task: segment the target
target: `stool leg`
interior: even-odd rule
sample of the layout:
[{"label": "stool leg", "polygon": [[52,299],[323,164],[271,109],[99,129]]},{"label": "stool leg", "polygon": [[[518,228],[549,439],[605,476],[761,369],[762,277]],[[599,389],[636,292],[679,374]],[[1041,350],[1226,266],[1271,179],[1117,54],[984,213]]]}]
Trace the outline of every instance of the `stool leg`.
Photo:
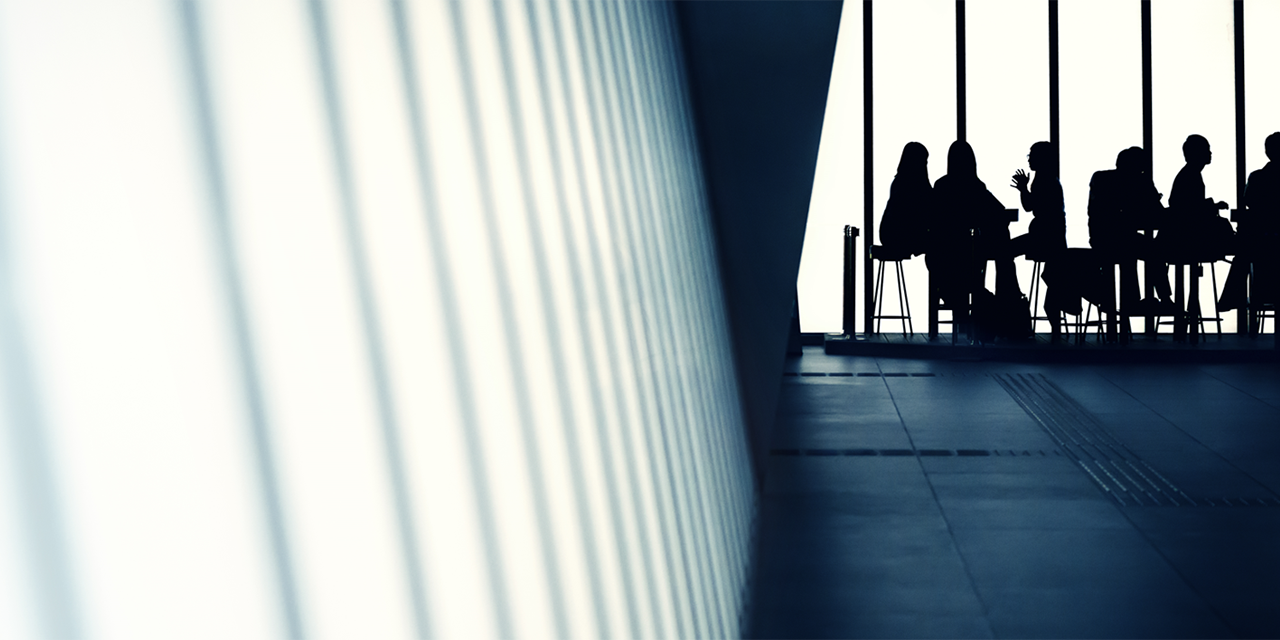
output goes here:
[{"label": "stool leg", "polygon": [[1216,279],[1216,262],[1210,263],[1211,279],[1213,287],[1213,305],[1216,330],[1216,335],[1221,336],[1222,321],[1221,314],[1218,310],[1217,305],[1217,299],[1219,295],[1219,291]]},{"label": "stool leg", "polygon": [[901,279],[901,262],[894,262],[895,276],[895,288],[897,296],[898,308],[896,316],[900,323],[904,337],[906,337],[905,322],[903,318],[903,301]]},{"label": "stool leg", "polygon": [[903,303],[902,285],[901,262],[894,262],[895,272],[895,285],[898,301],[898,307],[897,314],[903,333],[905,339],[906,336],[905,325],[905,321],[902,317],[904,304]]},{"label": "stool leg", "polygon": [[883,291],[884,269],[884,263],[880,261],[875,280],[875,304],[876,304],[874,333],[879,334],[883,312]]},{"label": "stool leg", "polygon": [[1076,335],[1075,340],[1077,345],[1083,345],[1087,336],[1087,329],[1092,309],[1091,305],[1086,305],[1081,315],[1077,316]]},{"label": "stool leg", "polygon": [[1033,300],[1032,301],[1031,313],[1033,317],[1033,334],[1038,327],[1039,317],[1039,302],[1041,262],[1036,260],[1033,265],[1031,288]]},{"label": "stool leg", "polygon": [[927,306],[927,337],[931,340],[937,337],[938,333],[938,301],[936,293],[932,286],[931,275],[930,277],[927,295],[928,299]]},{"label": "stool leg", "polygon": [[900,261],[897,265],[897,272],[899,280],[899,287],[902,294],[901,298],[903,302],[903,309],[905,309],[905,325],[910,336],[914,336],[914,331],[912,323],[909,301],[909,297],[907,293],[905,275],[902,264]]}]

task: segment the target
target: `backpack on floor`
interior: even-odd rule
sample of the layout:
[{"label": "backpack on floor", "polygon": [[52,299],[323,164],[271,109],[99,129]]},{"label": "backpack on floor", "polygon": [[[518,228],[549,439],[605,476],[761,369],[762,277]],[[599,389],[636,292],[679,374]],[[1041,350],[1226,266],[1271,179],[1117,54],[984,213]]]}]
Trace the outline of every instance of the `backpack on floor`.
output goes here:
[{"label": "backpack on floor", "polygon": [[1010,296],[997,296],[984,288],[975,292],[973,298],[973,318],[977,340],[984,342],[991,342],[998,338],[1017,340],[1029,338],[1032,334],[1032,325],[1029,300],[1024,295]]}]

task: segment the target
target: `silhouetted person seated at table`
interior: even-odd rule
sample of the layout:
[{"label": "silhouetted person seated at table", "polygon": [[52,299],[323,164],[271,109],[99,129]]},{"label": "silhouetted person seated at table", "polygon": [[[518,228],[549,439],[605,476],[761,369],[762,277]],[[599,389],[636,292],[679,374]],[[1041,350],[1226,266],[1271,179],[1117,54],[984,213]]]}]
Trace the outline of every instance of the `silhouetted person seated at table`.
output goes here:
[{"label": "silhouetted person seated at table", "polygon": [[[1120,302],[1122,311],[1132,315],[1161,310],[1173,303],[1166,264],[1157,258],[1153,238],[1140,234],[1139,230],[1158,226],[1164,212],[1160,194],[1145,171],[1146,159],[1144,150],[1139,147],[1131,147],[1120,152],[1116,161],[1116,169],[1095,172],[1091,180],[1088,210],[1090,246],[1100,252],[1103,261],[1118,263],[1121,271]],[[1138,259],[1146,260],[1146,278],[1153,286],[1156,299],[1141,302],[1136,263]]]},{"label": "silhouetted person seated at table", "polygon": [[1052,145],[1044,141],[1033,144],[1028,155],[1029,168],[1035,173],[1034,182],[1024,170],[1019,169],[1012,177],[1012,187],[1019,190],[1022,208],[1034,215],[1027,233],[1010,240],[1010,251],[1013,257],[1026,254],[1036,258],[1053,258],[1066,248],[1066,233],[1064,200],[1059,178],[1056,159]]},{"label": "silhouetted person seated at table", "polygon": [[891,185],[889,199],[879,226],[881,245],[891,253],[907,256],[925,253],[928,247],[928,229],[933,190],[928,177],[928,152],[925,146],[918,142],[909,142],[904,147],[896,175]]},{"label": "silhouetted person seated at table", "polygon": [[[977,175],[976,158],[970,145],[958,140],[952,144],[948,153],[948,171],[934,185],[926,264],[944,302],[953,308],[953,318],[960,323],[968,322],[967,309],[970,295],[985,292],[984,283],[986,260],[1009,242],[1008,222],[1004,217],[1004,206],[986,187]],[[997,260],[997,297],[1019,295],[1012,257],[1000,256]]]},{"label": "silhouetted person seated at table", "polygon": [[[1249,175],[1244,196],[1245,211],[1241,212],[1238,233],[1238,250],[1218,305],[1219,310],[1242,308],[1246,304],[1275,303],[1277,299],[1277,278],[1280,274],[1276,253],[1280,246],[1280,131],[1266,137],[1265,150],[1269,163]],[[1251,287],[1246,280],[1251,272],[1253,277]]]},{"label": "silhouetted person seated at table", "polygon": [[1228,220],[1219,216],[1217,212],[1228,208],[1228,204],[1206,197],[1202,171],[1211,162],[1212,156],[1209,143],[1203,136],[1192,134],[1184,141],[1183,152],[1186,163],[1174,180],[1169,199],[1171,215],[1157,237],[1158,245],[1168,258],[1168,262],[1184,264],[1195,262],[1216,260],[1232,252],[1233,231]]}]

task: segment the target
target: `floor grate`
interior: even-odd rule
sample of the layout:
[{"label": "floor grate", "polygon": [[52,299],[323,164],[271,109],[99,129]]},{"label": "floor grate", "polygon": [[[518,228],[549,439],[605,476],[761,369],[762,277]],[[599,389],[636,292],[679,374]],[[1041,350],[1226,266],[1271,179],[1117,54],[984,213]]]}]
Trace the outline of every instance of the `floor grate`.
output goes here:
[{"label": "floor grate", "polygon": [[1125,445],[1077,402],[1041,374],[996,374],[995,379],[1049,435],[1059,446],[1105,493],[1124,506],[1280,506],[1280,499],[1275,497],[1255,498],[1191,497]]},{"label": "floor grate", "polygon": [[806,456],[827,457],[840,456],[927,457],[1041,457],[1062,456],[1061,451],[1025,450],[941,449],[821,449],[775,448],[769,452],[775,456]]},{"label": "floor grate", "polygon": [[782,376],[790,378],[819,377],[914,377],[918,378],[923,377],[935,377],[948,374],[922,373],[890,372],[790,372],[784,372]]}]

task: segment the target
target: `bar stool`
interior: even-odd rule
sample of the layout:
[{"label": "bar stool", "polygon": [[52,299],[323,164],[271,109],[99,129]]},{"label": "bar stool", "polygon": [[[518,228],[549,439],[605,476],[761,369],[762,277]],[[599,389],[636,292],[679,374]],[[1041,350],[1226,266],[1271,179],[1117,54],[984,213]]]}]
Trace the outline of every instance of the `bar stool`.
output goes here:
[{"label": "bar stool", "polygon": [[[1216,260],[1185,259],[1166,263],[1175,268],[1174,293],[1178,308],[1174,313],[1152,313],[1156,326],[1165,325],[1175,325],[1174,338],[1179,341],[1187,339],[1194,344],[1204,335],[1204,326],[1206,322],[1216,323],[1217,335],[1221,336],[1221,327],[1222,319],[1214,306],[1213,317],[1203,315],[1200,303],[1198,282],[1205,263],[1209,263],[1214,291],[1214,297],[1217,298],[1216,269],[1214,265]],[[1190,291],[1185,291],[1183,267],[1189,268],[1191,281]],[[1170,317],[1169,321],[1160,321],[1160,317]]]},{"label": "bar stool", "polygon": [[[928,311],[928,338],[931,340],[937,337],[939,332],[939,324],[952,324],[951,341],[953,345],[957,343],[957,324],[955,320],[957,308],[942,301],[939,290],[934,285],[932,272],[930,272],[928,283],[929,298]],[[942,320],[938,314],[942,311],[950,311],[951,319]]]},{"label": "bar stool", "polygon": [[1271,318],[1273,322],[1273,332],[1275,331],[1276,309],[1275,304],[1271,303],[1261,303],[1251,310],[1253,318],[1251,325],[1251,335],[1255,336],[1263,334],[1265,330],[1265,322],[1267,318]]},{"label": "bar stool", "polygon": [[[940,290],[934,281],[934,272],[930,269],[928,279],[928,338],[932,340],[938,336],[940,324],[951,324],[951,342],[954,346],[958,341],[958,331],[961,323],[956,321],[957,312],[961,313],[967,324],[967,341],[972,342],[974,338],[974,328],[970,311],[970,300],[965,300],[961,307],[943,302]],[[969,229],[970,239],[969,245],[970,257],[974,255],[974,239],[976,235],[976,229]],[[948,320],[940,320],[939,311],[949,311],[952,317]]]},{"label": "bar stool", "polygon": [[[1201,335],[1205,335],[1205,331],[1204,326],[1205,322],[1210,322],[1215,323],[1215,332],[1217,336],[1221,337],[1223,320],[1219,312],[1216,303],[1210,305],[1213,310],[1213,318],[1207,318],[1202,313],[1198,319],[1200,326],[1200,331]],[[1208,263],[1210,268],[1213,299],[1216,301],[1219,294],[1218,284],[1216,278],[1216,260]],[[1196,266],[1203,271],[1203,263],[1200,263]]]},{"label": "bar stool", "polygon": [[[1106,341],[1106,334],[1105,330],[1107,322],[1103,315],[1103,310],[1095,303],[1086,299],[1082,305],[1083,311],[1074,324],[1077,345],[1084,344],[1088,331],[1092,326],[1097,328],[1096,334],[1100,345]],[[1097,319],[1091,319],[1093,311],[1097,311]]]},{"label": "bar stool", "polygon": [[[914,334],[902,262],[913,257],[907,249],[887,248],[881,245],[873,245],[872,250],[873,267],[876,267],[874,300],[876,305],[875,311],[872,317],[875,322],[875,333],[879,333],[882,319],[901,321],[904,338]],[[895,271],[895,277],[898,300],[898,309],[896,314],[884,314],[884,286],[886,263],[891,263]],[[874,266],[878,262],[878,267]]]},{"label": "bar stool", "polygon": [[[1246,306],[1239,311],[1246,313],[1248,335],[1255,337],[1263,333],[1266,319],[1271,318],[1273,322],[1273,331],[1280,333],[1275,327],[1276,317],[1276,305],[1272,302],[1255,303],[1253,299],[1256,293],[1256,281],[1255,266],[1251,262],[1249,270],[1249,287],[1248,302]],[[1235,216],[1236,212],[1234,210],[1232,221],[1236,220]]]},{"label": "bar stool", "polygon": [[[1033,261],[1033,268],[1030,287],[1032,296],[1032,320],[1033,334],[1038,325],[1038,322],[1043,321],[1052,323],[1052,319],[1046,315],[1041,315],[1040,297],[1042,289],[1041,282],[1044,260],[1044,256],[1028,253],[1025,257],[1029,260]],[[1058,320],[1063,320],[1062,314],[1060,314]]]},{"label": "bar stool", "polygon": [[[1104,295],[1109,302],[1109,310],[1090,300],[1091,311],[1096,310],[1098,314],[1097,320],[1099,328],[1098,334],[1099,342],[1117,342],[1125,345],[1131,338],[1130,312],[1120,299],[1120,291],[1116,284],[1118,278],[1122,278],[1124,274],[1116,274],[1121,263],[1111,255],[1104,253],[1098,253],[1099,275],[1105,284]],[[1086,313],[1086,326],[1094,326],[1088,317]]]}]

